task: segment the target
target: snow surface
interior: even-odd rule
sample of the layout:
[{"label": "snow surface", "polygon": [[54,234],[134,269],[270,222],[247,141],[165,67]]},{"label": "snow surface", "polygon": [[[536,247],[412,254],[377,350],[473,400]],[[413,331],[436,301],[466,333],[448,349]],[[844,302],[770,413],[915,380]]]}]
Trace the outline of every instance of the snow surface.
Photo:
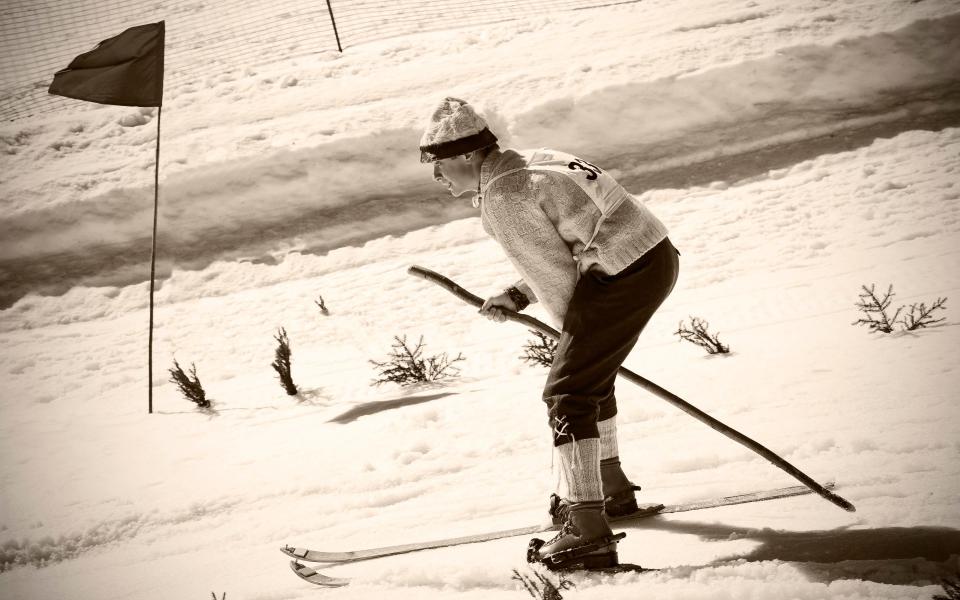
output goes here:
[{"label": "snow surface", "polygon": [[[230,81],[166,90],[161,166],[162,284],[158,292],[154,415],[145,414],[146,285],[142,257],[150,227],[154,112],[104,106],[0,125],[0,265],[6,288],[0,319],[0,598],[207,598],[212,591],[234,598],[525,598],[510,570],[524,568],[525,537],[329,568],[329,574],[355,578],[348,589],[322,591],[293,577],[277,548],[287,543],[334,550],[402,543],[539,523],[555,480],[540,390],[546,373],[517,359],[530,335],[519,325],[490,323],[443,290],[405,273],[413,263],[441,272],[481,296],[497,291],[516,276],[465,200],[442,197],[415,151],[419,125],[438,98],[451,93],[478,104],[507,145],[561,147],[608,166],[665,221],[682,253],[679,285],[649,326],[626,365],[771,448],[821,482],[833,478],[859,511],[848,514],[813,496],[659,517],[627,530],[620,558],[661,571],[646,574],[574,575],[567,598],[931,598],[940,577],[960,570],[960,421],[957,323],[952,313],[960,282],[960,134],[956,126],[960,19],[952,2],[673,2],[655,1],[384,40],[328,55],[258,67]],[[645,488],[641,500],[674,503],[795,483],[765,461],[626,382],[619,386],[620,447],[626,471]],[[424,336],[428,352],[464,353],[462,375],[443,384],[415,389],[368,385],[395,335]],[[861,284],[896,290],[895,306],[948,297],[945,324],[917,332],[880,335],[852,325]],[[174,358],[196,368],[218,412],[199,414],[165,379]],[[715,358],[673,336],[678,321],[703,316],[734,352]],[[269,367],[277,326],[289,332],[300,398],[286,397]],[[888,134],[844,146],[841,141],[873,128]],[[927,132],[912,125],[923,118],[941,124]],[[313,302],[320,295],[332,312],[324,317]],[[292,75],[297,85],[266,85]]]}]

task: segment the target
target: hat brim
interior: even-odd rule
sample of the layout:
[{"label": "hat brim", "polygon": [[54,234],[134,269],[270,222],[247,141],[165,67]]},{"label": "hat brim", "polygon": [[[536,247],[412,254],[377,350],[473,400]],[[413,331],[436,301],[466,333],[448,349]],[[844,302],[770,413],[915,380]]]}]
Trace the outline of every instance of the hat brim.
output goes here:
[{"label": "hat brim", "polygon": [[499,140],[487,127],[476,134],[445,142],[420,146],[422,163],[426,163],[465,154],[494,144]]}]

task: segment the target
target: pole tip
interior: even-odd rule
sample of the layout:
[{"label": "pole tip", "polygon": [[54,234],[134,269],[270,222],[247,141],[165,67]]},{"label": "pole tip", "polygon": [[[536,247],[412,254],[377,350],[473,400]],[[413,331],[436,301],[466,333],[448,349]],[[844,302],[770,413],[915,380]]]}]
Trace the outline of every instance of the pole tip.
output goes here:
[{"label": "pole tip", "polygon": [[856,507],[852,503],[836,494],[828,491],[829,496],[828,497],[833,503],[840,507],[849,512],[856,512]]}]

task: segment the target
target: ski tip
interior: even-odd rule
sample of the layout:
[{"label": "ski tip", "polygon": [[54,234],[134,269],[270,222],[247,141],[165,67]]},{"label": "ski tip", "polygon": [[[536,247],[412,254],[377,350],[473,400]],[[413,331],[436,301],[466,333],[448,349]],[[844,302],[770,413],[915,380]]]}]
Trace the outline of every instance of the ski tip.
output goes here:
[{"label": "ski tip", "polygon": [[307,552],[299,548],[293,547],[288,545],[284,545],[284,546],[280,548],[280,551],[287,556],[296,559],[304,559]]},{"label": "ski tip", "polygon": [[303,576],[313,574],[315,570],[294,559],[288,562],[291,569],[299,575]]},{"label": "ski tip", "polygon": [[347,579],[331,577],[323,574],[313,568],[303,564],[294,559],[289,562],[290,569],[299,577],[305,581],[324,587],[341,587],[346,586],[351,582]]}]

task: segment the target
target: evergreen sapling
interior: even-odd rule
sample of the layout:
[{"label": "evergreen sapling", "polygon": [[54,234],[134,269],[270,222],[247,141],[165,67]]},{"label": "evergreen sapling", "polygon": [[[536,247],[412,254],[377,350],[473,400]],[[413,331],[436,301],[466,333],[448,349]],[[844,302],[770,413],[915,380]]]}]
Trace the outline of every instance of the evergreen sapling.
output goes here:
[{"label": "evergreen sapling", "polygon": [[319,296],[315,303],[318,307],[324,316],[329,316],[329,311],[326,306],[324,300],[322,296]]},{"label": "evergreen sapling", "polygon": [[555,584],[539,572],[531,569],[534,577],[524,573],[520,573],[517,569],[513,569],[513,576],[511,579],[521,582],[530,596],[537,600],[562,600],[561,590],[567,590],[576,586],[572,581],[566,579],[563,574],[560,575],[558,583]]},{"label": "evergreen sapling", "polygon": [[376,385],[391,382],[404,386],[419,383],[436,381],[443,378],[459,375],[459,369],[452,365],[466,359],[459,353],[452,361],[446,353],[426,358],[423,357],[423,336],[412,350],[407,344],[406,335],[402,338],[394,335],[394,340],[388,360],[382,362],[370,360],[369,362],[379,370],[379,377],[372,382]]},{"label": "evergreen sapling", "polygon": [[723,344],[719,339],[719,334],[712,334],[708,331],[709,323],[705,320],[691,316],[691,327],[687,328],[684,321],[681,321],[675,334],[681,337],[681,339],[695,344],[705,349],[710,354],[724,354],[729,353],[729,346]]},{"label": "evergreen sapling", "polygon": [[189,375],[185,373],[175,358],[173,368],[168,370],[171,376],[170,381],[176,384],[185,398],[193,402],[202,410],[210,410],[212,406],[210,401],[206,397],[205,391],[197,375],[195,364],[192,363]]},{"label": "evergreen sapling", "polygon": [[898,316],[903,307],[898,308],[892,317],[886,314],[894,295],[891,284],[885,294],[880,298],[876,293],[873,283],[869,288],[862,286],[863,292],[859,295],[860,301],[855,305],[866,315],[856,321],[853,325],[867,325],[871,331],[887,333],[892,332]]},{"label": "evergreen sapling", "polygon": [[945,309],[945,305],[946,297],[939,298],[928,308],[925,303],[911,304],[909,312],[899,321],[903,324],[905,331],[911,331],[939,323],[945,320],[945,318],[935,319],[930,316],[936,310]]},{"label": "evergreen sapling", "polygon": [[295,395],[299,392],[292,379],[291,366],[291,358],[292,354],[287,334],[284,328],[280,327],[274,338],[278,343],[275,353],[275,360],[271,365],[278,375],[278,377],[284,389],[288,395]]},{"label": "evergreen sapling", "polygon": [[878,296],[875,290],[875,284],[869,287],[862,285],[863,292],[859,294],[860,301],[854,305],[865,315],[853,323],[853,325],[865,325],[873,332],[890,333],[894,331],[895,326],[899,324],[902,331],[912,331],[942,322],[945,318],[935,319],[932,315],[935,311],[945,309],[946,297],[939,298],[929,307],[924,302],[911,304],[908,312],[900,319],[901,314],[906,307],[903,305],[896,309],[892,316],[888,313],[894,294],[891,284],[883,296]]},{"label": "evergreen sapling", "polygon": [[527,330],[536,337],[536,340],[528,341],[524,346],[524,354],[520,359],[533,364],[538,364],[550,368],[554,361],[558,344],[557,340],[549,337],[538,330]]}]

